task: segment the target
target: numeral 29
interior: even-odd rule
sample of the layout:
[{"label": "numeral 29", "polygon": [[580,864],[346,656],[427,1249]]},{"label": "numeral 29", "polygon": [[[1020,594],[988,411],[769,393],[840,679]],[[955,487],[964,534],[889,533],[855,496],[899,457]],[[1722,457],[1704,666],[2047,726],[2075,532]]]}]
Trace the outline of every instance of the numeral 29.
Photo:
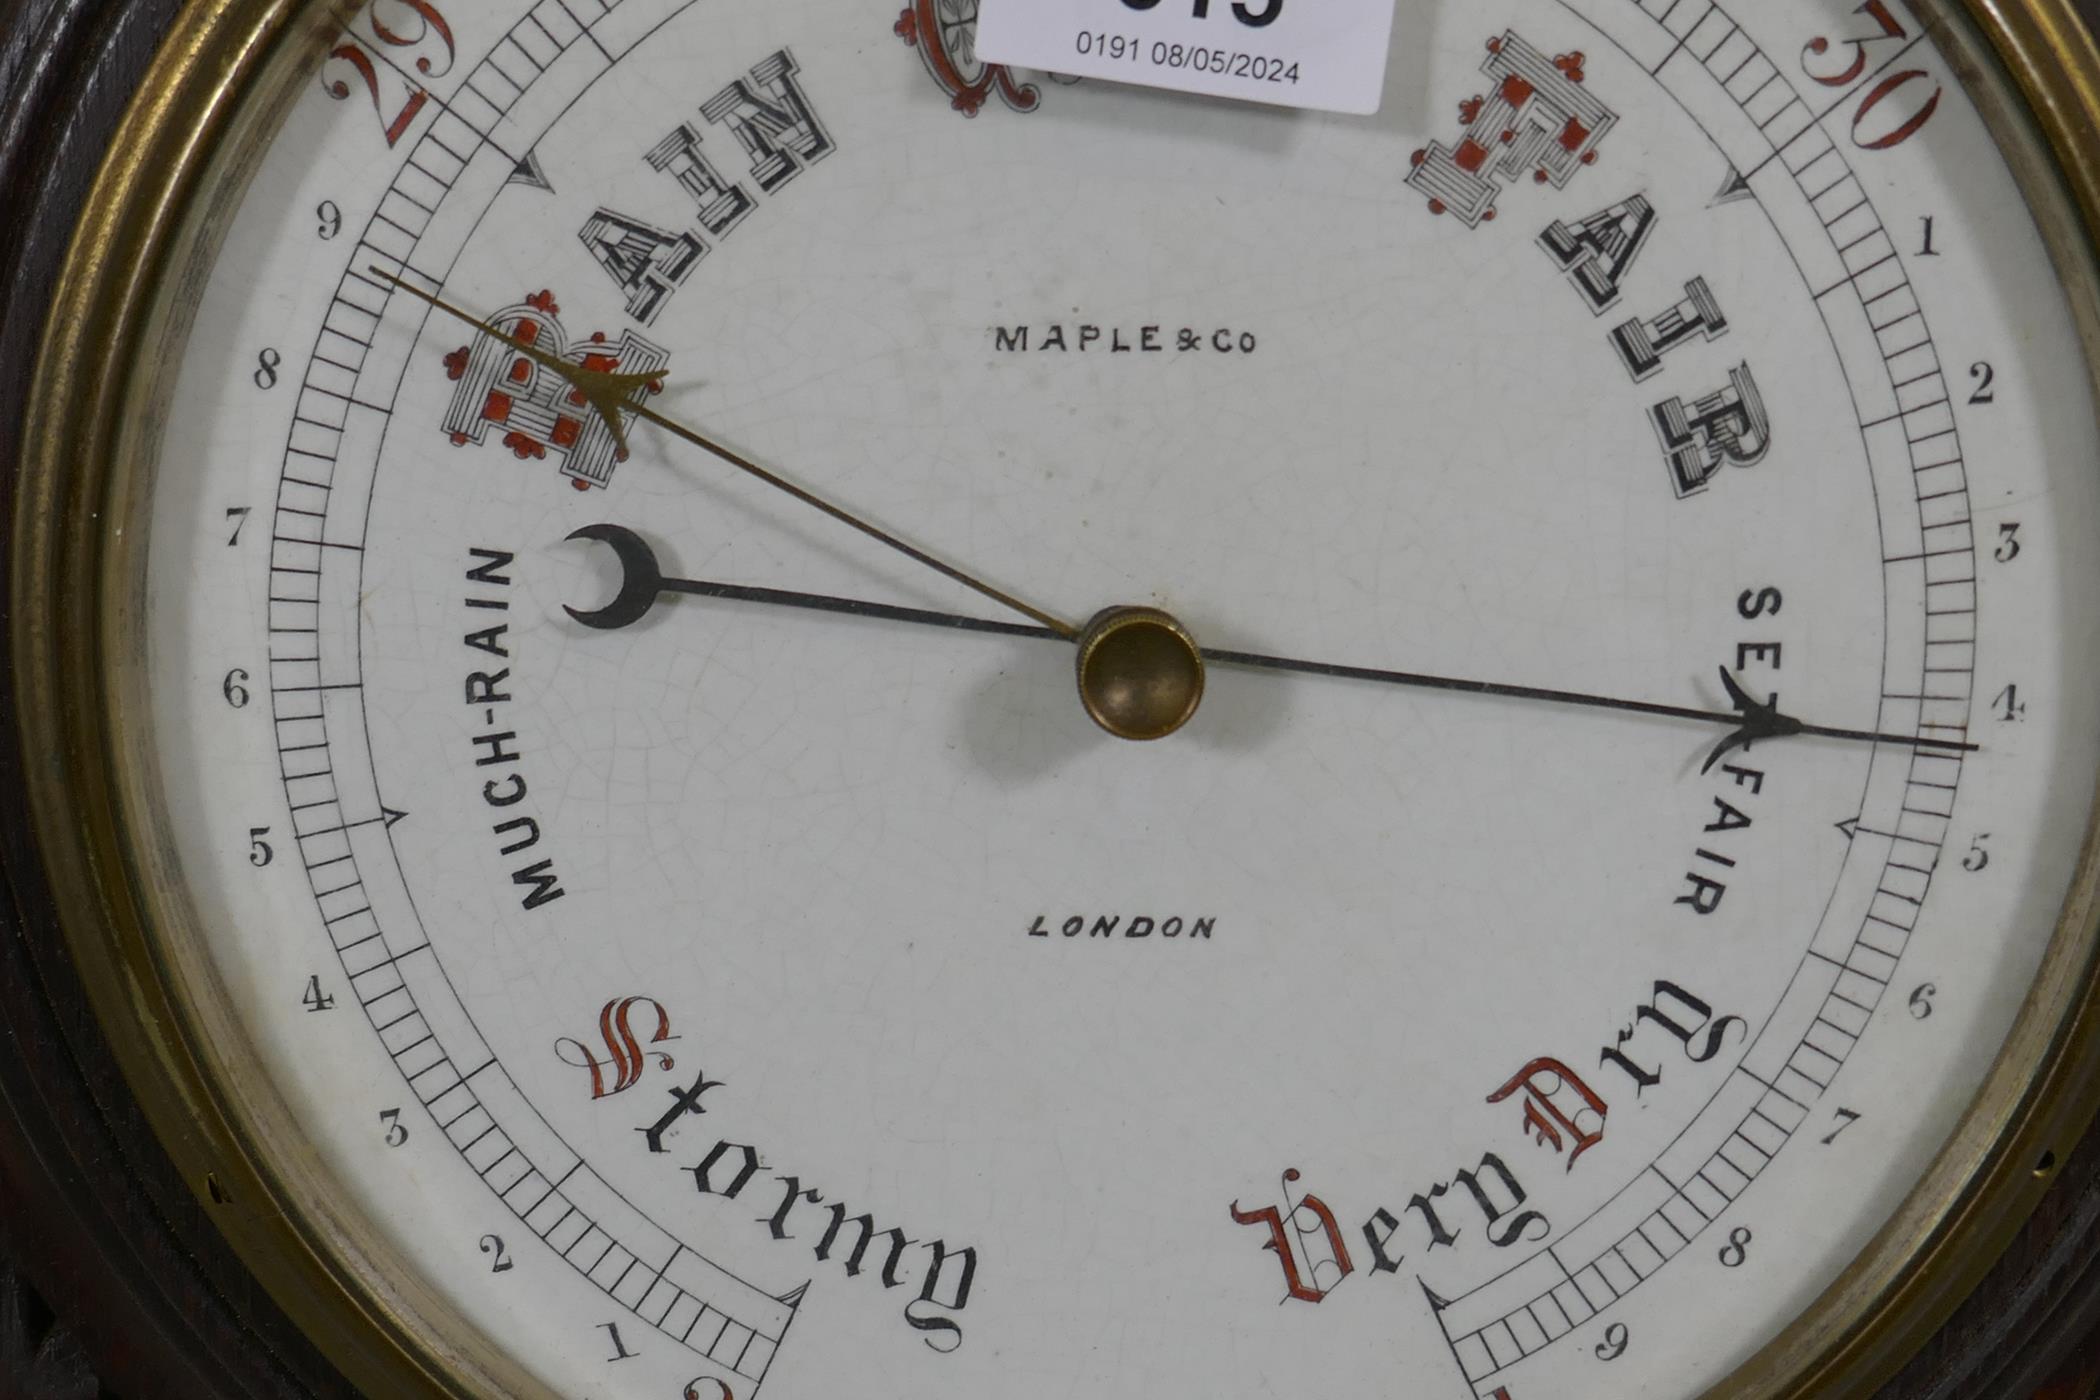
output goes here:
[{"label": "numeral 29", "polygon": [[[1258,8],[1239,0],[1235,0],[1230,8],[1235,18],[1244,25],[1255,28],[1267,27],[1280,17],[1284,0],[1266,0],[1266,4]],[[1200,20],[1210,17],[1212,0],[1193,0],[1193,18]],[[1139,11],[1150,11],[1158,6],[1162,0],[1123,0],[1125,7]]]},{"label": "numeral 29", "polygon": [[[430,99],[430,93],[396,68],[393,56],[414,54],[413,67],[421,75],[438,78],[451,70],[457,56],[457,43],[447,20],[430,0],[376,0],[365,13],[372,37],[350,34],[328,54],[328,63],[346,65],[369,95],[389,148],[397,144]],[[349,100],[355,92],[342,67],[322,74],[323,89],[336,100]],[[389,119],[390,99],[382,97],[382,63],[399,77],[405,94]],[[441,66],[432,60],[441,51]]]}]

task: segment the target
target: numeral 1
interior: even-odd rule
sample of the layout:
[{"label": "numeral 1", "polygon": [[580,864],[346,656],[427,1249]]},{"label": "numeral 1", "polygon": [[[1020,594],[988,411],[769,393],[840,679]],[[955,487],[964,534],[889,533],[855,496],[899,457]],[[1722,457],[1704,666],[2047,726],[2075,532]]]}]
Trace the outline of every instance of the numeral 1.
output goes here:
[{"label": "numeral 1", "polygon": [[600,1330],[606,1330],[615,1349],[615,1355],[607,1359],[609,1363],[632,1358],[638,1354],[626,1349],[617,1323],[599,1324]]}]

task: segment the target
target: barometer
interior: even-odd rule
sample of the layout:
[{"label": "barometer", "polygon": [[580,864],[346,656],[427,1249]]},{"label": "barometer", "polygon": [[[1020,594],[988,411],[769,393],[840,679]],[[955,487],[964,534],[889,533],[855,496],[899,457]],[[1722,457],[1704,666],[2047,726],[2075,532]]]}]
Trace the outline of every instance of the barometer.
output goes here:
[{"label": "barometer", "polygon": [[[11,428],[9,881],[16,901],[14,1149],[100,1163],[55,1196],[127,1277],[167,1270],[200,1300],[186,1365],[236,1394],[350,1386],[389,1397],[1683,1400],[2001,1393],[2079,1325],[2096,1061],[2095,797],[2100,768],[2100,432],[2091,362],[2100,58],[2065,0],[1392,0],[1314,10],[1305,0],[369,0],[198,0],[51,20],[54,50],[100,63],[24,196],[9,364],[26,384]],[[2054,1204],[1933,1356],[1907,1370],[2054,1185]],[[50,114],[50,64],[20,71],[18,112]]]}]

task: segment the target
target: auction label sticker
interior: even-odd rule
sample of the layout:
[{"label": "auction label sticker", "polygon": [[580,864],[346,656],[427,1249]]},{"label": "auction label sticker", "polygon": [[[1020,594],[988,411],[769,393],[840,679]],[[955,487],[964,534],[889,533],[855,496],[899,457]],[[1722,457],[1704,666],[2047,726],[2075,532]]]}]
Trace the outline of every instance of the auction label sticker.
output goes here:
[{"label": "auction label sticker", "polygon": [[976,55],[985,62],[1288,106],[1360,114],[1375,113],[1380,105],[1396,0],[980,0]]}]

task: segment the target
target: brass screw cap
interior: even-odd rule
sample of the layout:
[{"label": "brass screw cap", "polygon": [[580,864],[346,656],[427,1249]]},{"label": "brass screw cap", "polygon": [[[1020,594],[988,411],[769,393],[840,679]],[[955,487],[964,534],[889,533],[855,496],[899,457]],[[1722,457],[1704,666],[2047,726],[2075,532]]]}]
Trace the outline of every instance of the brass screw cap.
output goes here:
[{"label": "brass screw cap", "polygon": [[1076,670],[1079,694],[1090,717],[1109,734],[1135,741],[1154,741],[1182,728],[1195,714],[1205,689],[1203,654],[1191,634],[1174,617],[1156,608],[1128,606],[1106,608],[1092,619],[1079,635]]}]

